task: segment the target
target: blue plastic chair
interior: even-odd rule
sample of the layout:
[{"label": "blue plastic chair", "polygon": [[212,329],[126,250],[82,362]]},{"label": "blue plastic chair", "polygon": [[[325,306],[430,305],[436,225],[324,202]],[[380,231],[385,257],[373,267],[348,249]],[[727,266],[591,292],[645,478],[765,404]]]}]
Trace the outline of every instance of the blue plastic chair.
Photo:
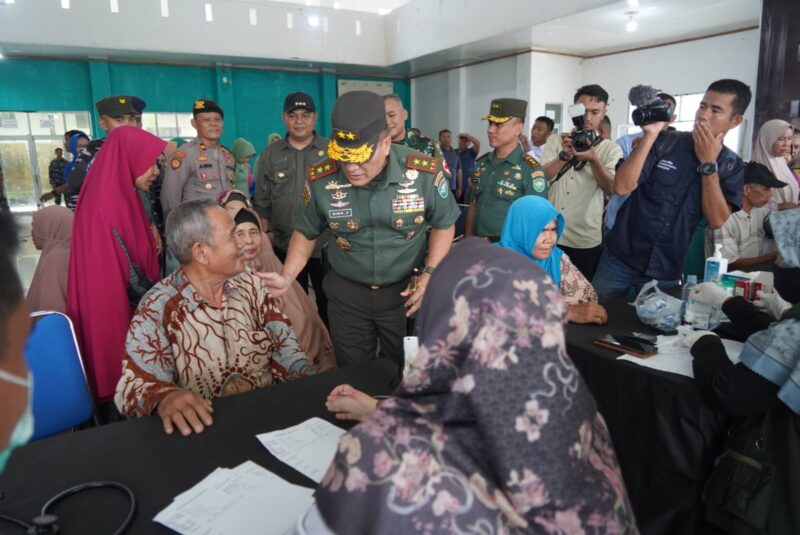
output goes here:
[{"label": "blue plastic chair", "polygon": [[34,384],[33,399],[34,433],[32,439],[44,438],[78,426],[94,418],[94,405],[90,394],[82,361],[71,320],[60,312],[44,311],[31,314],[33,325],[25,349],[25,356],[32,375]]}]

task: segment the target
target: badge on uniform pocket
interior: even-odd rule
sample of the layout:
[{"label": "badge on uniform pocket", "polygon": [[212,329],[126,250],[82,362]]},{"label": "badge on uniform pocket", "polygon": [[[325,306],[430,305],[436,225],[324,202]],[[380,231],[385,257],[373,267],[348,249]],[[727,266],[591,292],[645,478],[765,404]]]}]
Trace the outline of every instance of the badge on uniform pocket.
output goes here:
[{"label": "badge on uniform pocket", "polygon": [[346,239],[342,237],[337,237],[336,240],[336,244],[340,249],[345,250],[351,250],[352,248],[352,244]]}]

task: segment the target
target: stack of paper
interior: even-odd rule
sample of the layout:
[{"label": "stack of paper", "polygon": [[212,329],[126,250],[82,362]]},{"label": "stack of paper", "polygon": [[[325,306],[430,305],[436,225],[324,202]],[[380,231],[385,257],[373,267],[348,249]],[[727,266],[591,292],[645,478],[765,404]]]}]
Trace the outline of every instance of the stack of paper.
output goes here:
[{"label": "stack of paper", "polygon": [[290,428],[256,435],[260,442],[277,458],[318,483],[322,480],[337,450],[338,442],[345,431],[338,427],[318,417],[314,417]]},{"label": "stack of paper", "polygon": [[[689,349],[680,345],[680,341],[692,330],[690,326],[680,326],[678,335],[669,336],[659,335],[657,341],[658,353],[652,357],[642,358],[626,354],[617,358],[617,360],[624,360],[655,369],[678,374],[694,378],[692,363],[693,359]],[[739,356],[743,347],[742,342],[726,339],[721,339],[723,345],[729,358],[734,364],[739,362]]]},{"label": "stack of paper", "polygon": [[290,484],[250,460],[232,469],[218,468],[195,486],[175,498],[171,504],[157,515],[153,520],[181,534],[223,535],[248,533],[275,534],[291,533],[298,519],[313,503],[313,490]]}]

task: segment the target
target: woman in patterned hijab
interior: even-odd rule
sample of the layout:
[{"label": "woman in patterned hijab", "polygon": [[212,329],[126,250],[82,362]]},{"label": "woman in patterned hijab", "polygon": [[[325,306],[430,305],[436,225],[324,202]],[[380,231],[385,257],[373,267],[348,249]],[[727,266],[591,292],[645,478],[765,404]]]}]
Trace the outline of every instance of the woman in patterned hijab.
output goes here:
[{"label": "woman in patterned hijab", "polygon": [[516,531],[556,533],[636,533],[635,521],[607,430],[591,395],[565,351],[564,328],[566,308],[558,290],[541,269],[522,256],[477,239],[469,239],[454,248],[433,274],[419,320],[420,350],[393,397],[383,402],[371,417],[341,437],[336,455],[316,494],[318,510],[328,527],[336,533],[508,533]]}]

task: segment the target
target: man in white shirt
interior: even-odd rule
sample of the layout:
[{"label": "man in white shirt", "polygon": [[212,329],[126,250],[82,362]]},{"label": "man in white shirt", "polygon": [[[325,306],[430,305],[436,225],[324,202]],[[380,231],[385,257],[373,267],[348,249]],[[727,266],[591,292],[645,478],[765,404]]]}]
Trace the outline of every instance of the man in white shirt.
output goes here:
[{"label": "man in white shirt", "polygon": [[554,128],[554,121],[546,116],[541,116],[536,118],[532,127],[530,134],[530,149],[526,152],[538,161],[541,162],[542,154],[547,140]]},{"label": "man in white shirt", "polygon": [[751,161],[745,166],[744,191],[741,210],[733,212],[721,228],[713,230],[707,229],[705,244],[706,257],[713,254],[715,245],[722,244],[722,256],[728,260],[730,270],[752,271],[775,260],[776,252],[771,240],[766,240],[763,228],[764,222],[769,212],[766,206],[772,197],[772,188],[786,187],[786,184],[776,179],[773,173],[764,165]]}]

